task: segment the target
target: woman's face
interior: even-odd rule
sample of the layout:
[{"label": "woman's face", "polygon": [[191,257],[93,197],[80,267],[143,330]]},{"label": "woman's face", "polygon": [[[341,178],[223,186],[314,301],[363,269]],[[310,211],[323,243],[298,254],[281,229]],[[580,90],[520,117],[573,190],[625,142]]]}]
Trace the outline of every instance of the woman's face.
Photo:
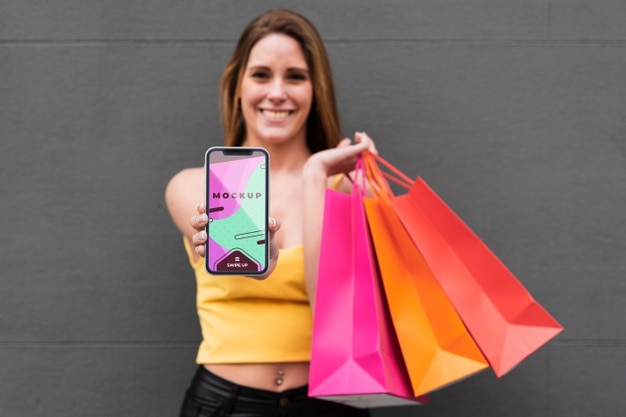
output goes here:
[{"label": "woman's face", "polygon": [[258,145],[279,144],[301,139],[306,144],[306,123],[312,104],[313,92],[309,69],[299,43],[294,39],[284,34],[270,34],[257,42],[251,50],[241,83],[241,107],[246,126],[245,145]]}]

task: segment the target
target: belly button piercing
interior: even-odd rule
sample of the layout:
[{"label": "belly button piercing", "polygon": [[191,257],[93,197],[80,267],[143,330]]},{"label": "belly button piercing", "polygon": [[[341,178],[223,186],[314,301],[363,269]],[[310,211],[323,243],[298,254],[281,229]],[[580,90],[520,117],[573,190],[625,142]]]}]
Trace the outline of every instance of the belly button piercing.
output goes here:
[{"label": "belly button piercing", "polygon": [[278,370],[278,376],[275,381],[276,385],[281,386],[283,382],[284,371],[282,370]]}]

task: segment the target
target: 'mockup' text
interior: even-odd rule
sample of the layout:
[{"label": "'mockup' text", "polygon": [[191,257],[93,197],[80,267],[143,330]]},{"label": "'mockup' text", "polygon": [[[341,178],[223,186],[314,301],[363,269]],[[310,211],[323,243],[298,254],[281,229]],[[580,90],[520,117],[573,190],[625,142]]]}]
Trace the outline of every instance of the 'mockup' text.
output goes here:
[{"label": "'mockup' text", "polygon": [[257,193],[250,192],[230,193],[217,193],[213,192],[211,197],[214,199],[257,199],[262,197],[262,193],[257,192]]}]

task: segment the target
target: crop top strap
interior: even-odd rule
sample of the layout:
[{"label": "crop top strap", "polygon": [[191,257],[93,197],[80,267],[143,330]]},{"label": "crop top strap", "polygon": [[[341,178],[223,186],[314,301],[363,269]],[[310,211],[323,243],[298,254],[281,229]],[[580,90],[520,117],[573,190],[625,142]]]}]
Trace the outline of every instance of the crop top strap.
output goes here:
[{"label": "crop top strap", "polygon": [[332,186],[331,184],[331,189],[336,190],[338,189],[339,185],[345,176],[350,180],[350,178],[348,174],[340,173],[342,174],[336,174],[333,179]]}]

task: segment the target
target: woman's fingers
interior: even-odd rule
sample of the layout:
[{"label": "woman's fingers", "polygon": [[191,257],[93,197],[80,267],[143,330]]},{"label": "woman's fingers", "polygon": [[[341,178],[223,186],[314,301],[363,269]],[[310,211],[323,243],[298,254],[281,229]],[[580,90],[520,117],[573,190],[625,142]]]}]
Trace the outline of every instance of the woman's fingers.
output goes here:
[{"label": "woman's fingers", "polygon": [[280,223],[277,219],[273,217],[269,217],[268,222],[270,237],[273,237],[273,234],[277,232],[280,228],[281,224]]},{"label": "woman's fingers", "polygon": [[205,255],[205,247],[207,240],[207,235],[205,230],[202,230],[192,236],[192,242],[194,246],[194,251],[199,255],[204,257]]},{"label": "woman's fingers", "polygon": [[194,246],[194,251],[199,255],[203,257],[205,256],[205,247],[207,239],[206,228],[208,221],[208,217],[206,213],[206,209],[204,204],[199,204],[197,207],[197,214],[191,217],[190,222],[192,226],[197,232],[192,237],[192,243]]},{"label": "woman's fingers", "polygon": [[198,214],[191,217],[191,224],[194,229],[198,231],[204,230],[205,229],[208,222],[208,217],[206,213],[204,211],[204,205],[200,205],[199,207],[198,205]]},{"label": "woman's fingers", "polygon": [[378,154],[374,141],[364,132],[359,132],[355,133],[355,141],[363,146],[364,149],[369,151],[375,154]]},{"label": "woman's fingers", "polygon": [[192,240],[194,246],[202,245],[206,244],[207,240],[207,236],[206,231],[203,230],[193,235]]},{"label": "woman's fingers", "polygon": [[273,263],[277,260],[279,252],[278,244],[275,238],[275,233],[279,230],[281,225],[279,221],[273,217],[269,217],[268,222],[268,226],[270,234],[270,250],[269,252],[270,262]]},{"label": "woman's fingers", "polygon": [[348,138],[344,138],[338,143],[337,148],[343,148],[348,146],[351,144],[351,140]]}]

